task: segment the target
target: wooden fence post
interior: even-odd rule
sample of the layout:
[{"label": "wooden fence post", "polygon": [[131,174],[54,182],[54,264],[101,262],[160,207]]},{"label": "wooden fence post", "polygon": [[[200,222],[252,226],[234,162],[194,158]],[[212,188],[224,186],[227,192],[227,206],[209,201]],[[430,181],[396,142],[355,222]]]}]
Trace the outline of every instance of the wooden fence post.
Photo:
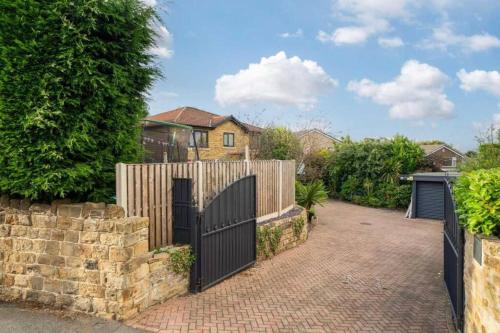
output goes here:
[{"label": "wooden fence post", "polygon": [[128,209],[127,205],[128,201],[127,194],[127,168],[126,164],[122,163],[117,163],[116,166],[116,204],[124,208],[125,214],[128,217]]},{"label": "wooden fence post", "polygon": [[278,202],[278,216],[281,216],[282,209],[283,209],[282,205],[283,205],[282,199],[283,191],[283,161],[280,160],[279,163],[279,177],[278,184],[279,188],[278,195],[279,195]]},{"label": "wooden fence post", "polygon": [[204,207],[203,187],[203,162],[201,161],[196,161],[197,169],[197,177],[198,175],[197,184],[197,189],[198,207],[198,211],[202,212]]}]

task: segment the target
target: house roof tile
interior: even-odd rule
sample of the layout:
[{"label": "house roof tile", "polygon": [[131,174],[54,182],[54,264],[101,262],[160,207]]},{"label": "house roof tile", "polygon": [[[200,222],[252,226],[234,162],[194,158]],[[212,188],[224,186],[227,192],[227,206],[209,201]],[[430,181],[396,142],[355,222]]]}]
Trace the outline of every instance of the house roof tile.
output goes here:
[{"label": "house roof tile", "polygon": [[145,120],[160,121],[166,121],[185,125],[203,127],[214,128],[223,122],[231,119],[243,127],[248,131],[253,132],[260,132],[261,128],[248,124],[242,123],[232,116],[222,116],[192,107],[181,107],[176,109],[151,116],[145,118]]}]

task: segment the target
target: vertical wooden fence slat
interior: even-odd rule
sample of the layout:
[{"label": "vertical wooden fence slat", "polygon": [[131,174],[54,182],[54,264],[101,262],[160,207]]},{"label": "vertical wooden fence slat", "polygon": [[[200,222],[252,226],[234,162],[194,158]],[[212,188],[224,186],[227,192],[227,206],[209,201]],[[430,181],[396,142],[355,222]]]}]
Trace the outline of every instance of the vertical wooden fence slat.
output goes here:
[{"label": "vertical wooden fence slat", "polygon": [[142,185],[141,191],[142,195],[141,194],[142,200],[142,204],[141,202],[142,208],[142,215],[140,216],[149,216],[149,207],[148,200],[149,200],[147,188],[148,180],[148,169],[147,165],[143,164],[141,169],[141,173]]},{"label": "vertical wooden fence slat", "polygon": [[147,188],[149,195],[148,194],[149,200],[149,244],[150,250],[154,249],[158,245],[155,241],[156,223],[155,225],[156,219],[154,208],[154,198],[155,194],[154,187],[154,164],[148,164],[148,184]]},{"label": "vertical wooden fence slat", "polygon": [[142,208],[141,210],[142,205],[141,184],[141,177],[142,179],[141,170],[141,165],[134,165],[133,168],[134,172],[135,192],[135,202],[134,211],[135,211],[134,215],[140,216],[143,215]]},{"label": "vertical wooden fence slat", "polygon": [[161,235],[162,231],[161,224],[161,197],[160,188],[161,184],[160,173],[160,167],[159,163],[154,165],[155,173],[154,179],[155,193],[155,243],[157,246],[161,246]]},{"label": "vertical wooden fence slat", "polygon": [[168,245],[167,222],[167,194],[168,190],[166,184],[166,165],[161,163],[160,169],[160,173],[161,179],[160,184],[161,184],[160,188],[161,202],[161,245],[164,246]]},{"label": "vertical wooden fence slat", "polygon": [[132,165],[128,165],[126,169],[127,169],[127,183],[128,211],[128,216],[135,216],[134,205],[134,196],[133,175],[133,167]]},{"label": "vertical wooden fence slat", "polygon": [[167,186],[166,184],[167,206],[167,221],[166,219],[167,227],[167,240],[168,238],[167,244],[172,244],[173,240],[173,227],[172,204],[172,188],[173,184],[172,179],[172,165],[167,163],[166,168],[166,180]]}]

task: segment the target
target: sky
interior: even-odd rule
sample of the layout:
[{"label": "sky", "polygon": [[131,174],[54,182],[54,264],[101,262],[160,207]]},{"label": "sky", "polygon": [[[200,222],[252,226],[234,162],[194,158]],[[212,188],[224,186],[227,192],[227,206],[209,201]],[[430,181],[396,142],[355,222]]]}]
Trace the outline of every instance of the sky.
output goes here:
[{"label": "sky", "polygon": [[151,115],[183,106],[192,106],[214,113],[234,116],[241,120],[260,125],[284,125],[294,130],[315,127],[339,137],[348,135],[355,139],[386,137],[402,134],[416,140],[442,140],[463,151],[475,149],[477,135],[491,125],[500,126],[500,1],[472,0],[257,0],[249,1],[211,0],[141,0],[147,5],[155,7],[161,19],[154,27],[157,33],[156,47],[150,49],[163,73],[147,96]]}]

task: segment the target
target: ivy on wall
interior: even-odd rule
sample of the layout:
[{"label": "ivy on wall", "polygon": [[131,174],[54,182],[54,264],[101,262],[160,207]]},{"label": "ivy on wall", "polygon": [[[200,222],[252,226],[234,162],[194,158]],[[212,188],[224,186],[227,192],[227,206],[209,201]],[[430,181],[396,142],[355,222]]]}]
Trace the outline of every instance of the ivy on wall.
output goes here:
[{"label": "ivy on wall", "polygon": [[280,227],[276,227],[272,228],[269,226],[265,226],[261,227],[257,227],[256,237],[257,237],[257,256],[263,256],[266,258],[276,254],[282,237],[283,232]]}]

